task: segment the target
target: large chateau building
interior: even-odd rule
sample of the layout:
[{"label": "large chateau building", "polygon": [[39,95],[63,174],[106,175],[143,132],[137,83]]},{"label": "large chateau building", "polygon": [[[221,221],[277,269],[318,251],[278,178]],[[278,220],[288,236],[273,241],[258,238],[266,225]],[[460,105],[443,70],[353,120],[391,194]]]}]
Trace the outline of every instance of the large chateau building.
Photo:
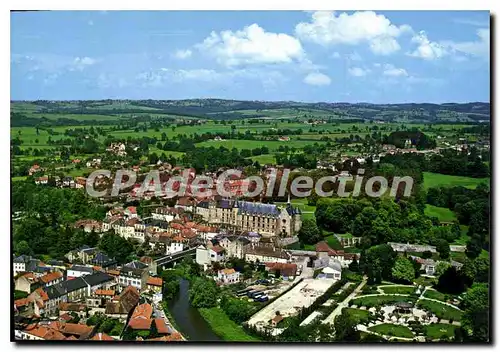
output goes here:
[{"label": "large chateau building", "polygon": [[273,204],[257,203],[227,199],[207,201],[198,203],[195,207],[194,212],[202,216],[205,221],[216,224],[225,224],[234,226],[240,230],[256,232],[269,237],[277,235],[282,237],[295,235],[300,229],[302,224],[301,219],[301,213],[299,209],[294,207],[289,203],[283,209]]}]

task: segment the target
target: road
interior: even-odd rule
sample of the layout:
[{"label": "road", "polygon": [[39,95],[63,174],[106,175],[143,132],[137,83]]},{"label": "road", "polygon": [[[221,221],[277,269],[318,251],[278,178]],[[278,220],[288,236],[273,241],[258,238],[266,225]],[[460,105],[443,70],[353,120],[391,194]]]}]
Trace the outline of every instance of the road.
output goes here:
[{"label": "road", "polygon": [[359,293],[365,284],[366,284],[367,280],[365,277],[363,280],[358,286],[345,300],[340,303],[339,304],[334,310],[322,323],[333,324],[336,316],[340,314],[343,308],[347,307],[349,302]]}]

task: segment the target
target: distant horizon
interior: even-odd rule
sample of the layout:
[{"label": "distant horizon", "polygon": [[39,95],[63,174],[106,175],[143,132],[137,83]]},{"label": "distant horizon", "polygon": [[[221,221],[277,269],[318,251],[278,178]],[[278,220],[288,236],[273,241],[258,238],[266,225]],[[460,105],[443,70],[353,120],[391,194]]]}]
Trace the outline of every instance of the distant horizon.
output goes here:
[{"label": "distant horizon", "polygon": [[108,100],[117,101],[145,101],[149,100],[160,101],[177,101],[200,100],[221,100],[230,101],[253,102],[276,103],[285,103],[316,104],[347,104],[354,105],[358,104],[375,105],[394,105],[417,104],[447,105],[448,104],[491,104],[491,101],[477,101],[455,102],[445,102],[439,103],[426,101],[422,102],[408,102],[386,103],[374,103],[363,101],[358,102],[338,101],[310,101],[288,100],[267,100],[245,99],[217,98],[185,98],[173,99],[161,98],[157,99],[149,98],[136,98],[132,99],[128,98],[103,98],[99,99],[11,99],[10,102],[33,102],[40,101],[67,102],[90,101],[104,101]]}]

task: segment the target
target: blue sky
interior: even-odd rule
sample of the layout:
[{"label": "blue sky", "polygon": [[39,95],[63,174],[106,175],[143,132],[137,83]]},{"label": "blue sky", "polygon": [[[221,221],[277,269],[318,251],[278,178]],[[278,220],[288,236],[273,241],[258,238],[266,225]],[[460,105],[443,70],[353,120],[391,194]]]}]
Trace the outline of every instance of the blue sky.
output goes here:
[{"label": "blue sky", "polygon": [[321,12],[305,11],[208,11],[193,12],[181,11],[54,11],[11,13],[11,100],[120,99],[161,99],[216,98],[255,100],[288,100],[303,101],[395,103],[408,102],[465,102],[490,100],[489,43],[489,13],[482,11],[350,11]]}]

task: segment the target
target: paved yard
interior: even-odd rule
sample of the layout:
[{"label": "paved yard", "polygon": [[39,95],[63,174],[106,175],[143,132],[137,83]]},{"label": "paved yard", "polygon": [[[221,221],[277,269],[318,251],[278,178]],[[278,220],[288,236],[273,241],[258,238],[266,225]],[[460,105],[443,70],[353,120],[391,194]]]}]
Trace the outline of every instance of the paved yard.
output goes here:
[{"label": "paved yard", "polygon": [[336,280],[330,279],[305,279],[290,291],[285,294],[272,303],[265,307],[249,319],[248,324],[259,327],[266,326],[271,319],[275,317],[277,310],[284,317],[295,315],[302,307],[308,307],[330,287],[336,282]]}]

